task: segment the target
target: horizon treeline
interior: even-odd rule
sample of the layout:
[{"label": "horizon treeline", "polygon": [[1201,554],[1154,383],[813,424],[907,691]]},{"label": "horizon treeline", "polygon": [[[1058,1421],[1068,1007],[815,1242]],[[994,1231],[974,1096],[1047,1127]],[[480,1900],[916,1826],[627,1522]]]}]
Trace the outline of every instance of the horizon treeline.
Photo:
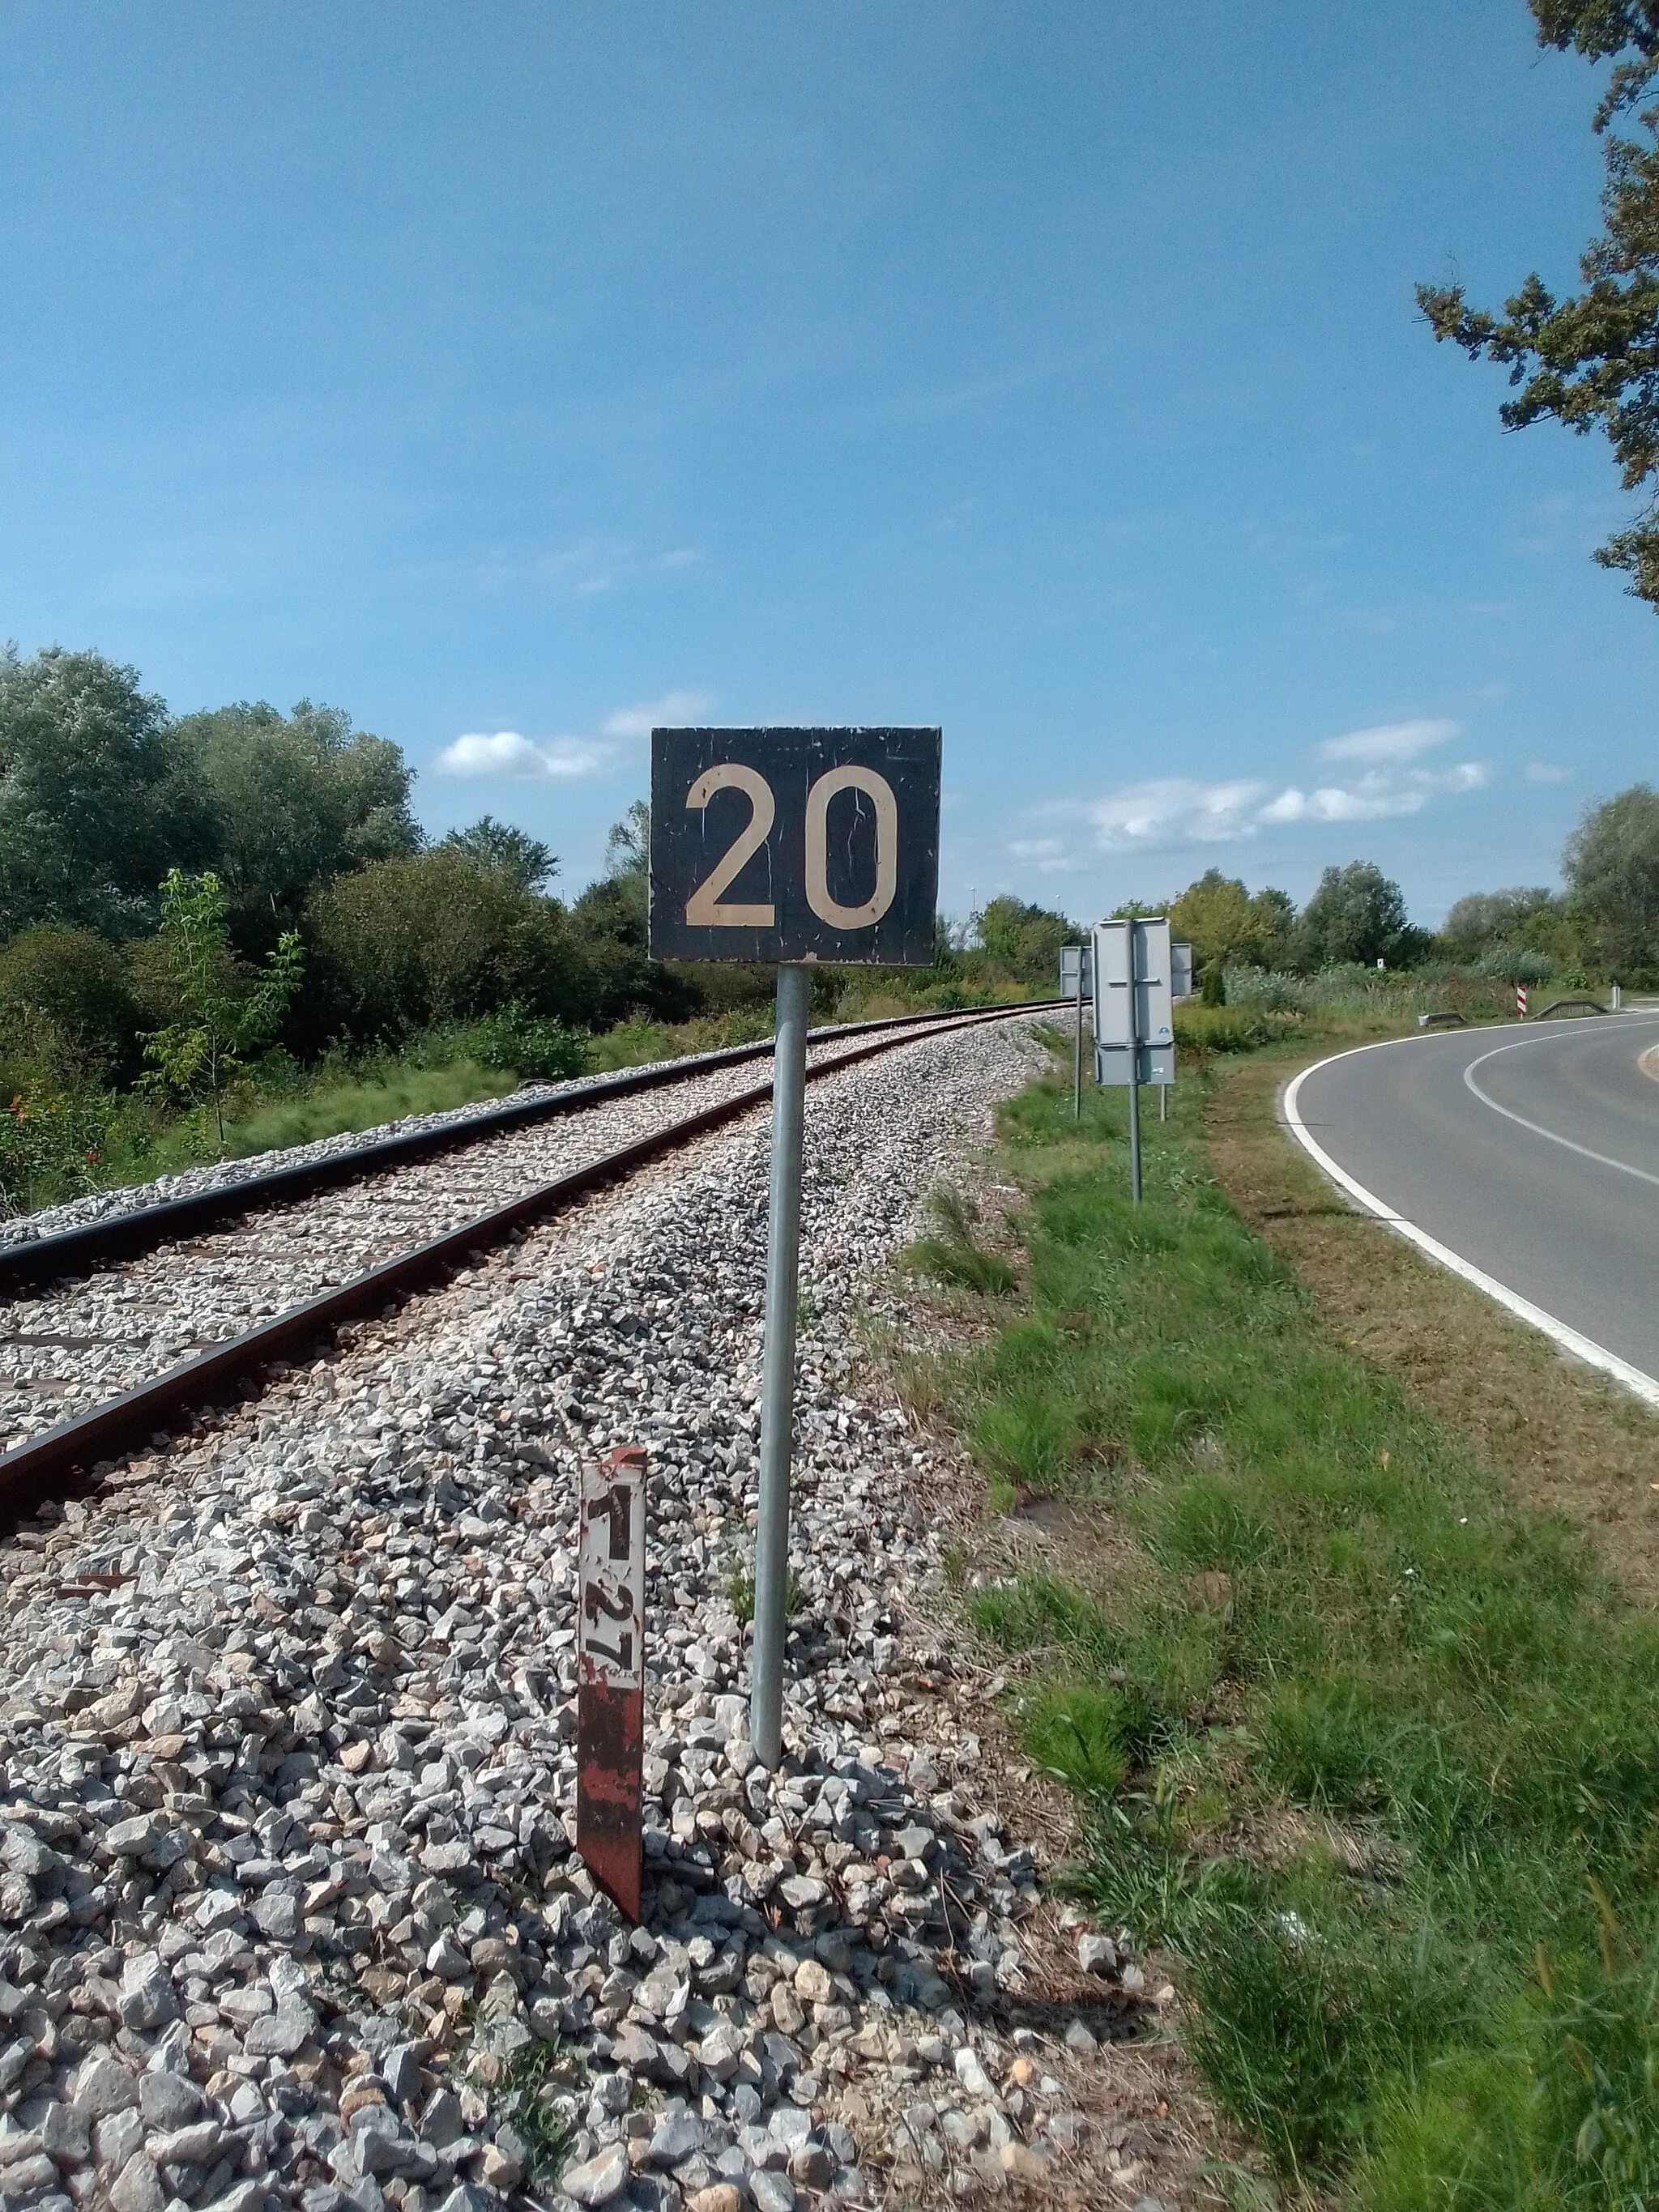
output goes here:
[{"label": "horizon treeline", "polygon": [[[179,963],[209,957],[166,922],[170,879],[177,921],[188,886],[210,882],[222,1000],[252,994],[279,956],[288,981],[265,1046],[307,1064],[329,1051],[397,1050],[422,1033],[502,1016],[590,1035],[634,1018],[667,1024],[763,1008],[773,986],[766,968],[656,963],[646,957],[647,810],[638,801],[612,830],[605,872],[568,902],[554,894],[558,858],[540,841],[491,818],[429,840],[410,809],[415,774],[396,742],[355,727],[349,714],[303,699],[286,715],[261,702],[174,716],[132,669],[92,653],[49,648],[24,659],[13,646],[0,653],[0,1084],[131,1084],[141,1078],[149,1040],[183,1018]],[[1434,933],[1410,923],[1400,887],[1365,860],[1327,869],[1307,906],[1209,869],[1170,903],[1172,921],[1204,963],[1313,975],[1335,967],[1453,965],[1520,981],[1659,978],[1659,795],[1639,785],[1589,812],[1566,847],[1565,892],[1531,886],[1469,894]],[[1061,912],[1000,896],[955,934],[941,927],[934,968],[885,980],[921,1005],[1051,985],[1060,945],[1084,933]],[[816,1010],[829,1016],[850,983],[847,970],[815,976]]]}]

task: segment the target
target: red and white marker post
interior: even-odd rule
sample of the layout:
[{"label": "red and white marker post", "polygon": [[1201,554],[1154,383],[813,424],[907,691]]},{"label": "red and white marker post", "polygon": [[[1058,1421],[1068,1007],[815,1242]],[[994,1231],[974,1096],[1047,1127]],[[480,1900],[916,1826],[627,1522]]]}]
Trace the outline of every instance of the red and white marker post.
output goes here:
[{"label": "red and white marker post", "polygon": [[1517,1017],[1525,1019],[1528,1014],[1528,988],[1523,984],[1517,983],[1515,987],[1516,1011]]},{"label": "red and white marker post", "polygon": [[638,1447],[620,1447],[583,1471],[579,1547],[577,1850],[585,1863],[625,1915],[639,1919],[642,1843],[641,1804],[644,1685],[646,1453]]}]

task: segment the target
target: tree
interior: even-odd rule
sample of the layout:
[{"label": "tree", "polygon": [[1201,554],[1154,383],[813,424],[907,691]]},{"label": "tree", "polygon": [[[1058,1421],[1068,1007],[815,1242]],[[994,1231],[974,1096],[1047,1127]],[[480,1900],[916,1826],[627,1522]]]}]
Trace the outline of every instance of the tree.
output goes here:
[{"label": "tree", "polygon": [[1547,888],[1518,886],[1486,894],[1469,894],[1457,901],[1449,911],[1441,935],[1451,951],[1461,959],[1474,959],[1516,939],[1532,915],[1554,908],[1560,902]]},{"label": "tree", "polygon": [[[1604,146],[1603,232],[1580,257],[1583,292],[1558,299],[1534,271],[1505,303],[1504,318],[1469,308],[1462,286],[1419,285],[1417,297],[1436,337],[1507,367],[1519,394],[1499,410],[1504,426],[1517,428],[1552,416],[1581,435],[1599,428],[1608,438],[1627,490],[1645,485],[1659,466],[1659,106],[1638,106],[1659,70],[1659,0],[1531,0],[1540,46],[1597,60],[1623,56],[1592,121],[1596,133],[1605,133],[1615,116],[1632,112],[1644,139],[1608,136]],[[1659,501],[1650,499],[1631,528],[1615,533],[1594,556],[1601,565],[1629,573],[1632,594],[1659,608]]]},{"label": "tree", "polygon": [[175,737],[211,822],[211,860],[241,934],[262,942],[296,919],[311,893],[334,877],[373,861],[414,853],[423,841],[408,807],[413,775],[396,743],[354,728],[349,713],[301,700],[287,719],[265,702],[241,703],[183,717],[174,726]]},{"label": "tree", "polygon": [[545,843],[487,814],[468,828],[451,831],[441,842],[444,848],[457,851],[478,866],[499,872],[522,890],[532,892],[544,890],[556,873],[560,862]]},{"label": "tree", "polygon": [[16,1038],[25,1054],[46,1074],[59,1079],[102,1081],[117,1067],[131,1072],[142,1015],[124,959],[115,946],[93,931],[57,924],[36,924],[0,945],[0,1025]]},{"label": "tree", "polygon": [[274,1036],[300,981],[304,960],[297,933],[285,932],[262,970],[238,961],[230,946],[226,892],[213,872],[190,878],[175,867],[162,884],[161,945],[171,981],[185,1010],[183,1019],[164,1025],[147,1039],[144,1055],[155,1062],[156,1073],[146,1079],[152,1091],[212,1108],[220,1145],[223,1145],[225,1096],[245,1073],[246,1056]]},{"label": "tree", "polygon": [[1250,897],[1242,879],[1224,878],[1218,868],[1211,867],[1170,904],[1169,919],[1173,937],[1192,945],[1194,960],[1200,969],[1236,957],[1254,934]]},{"label": "tree", "polygon": [[116,937],[134,935],[154,925],[156,885],[170,862],[200,857],[211,842],[207,813],[188,776],[185,753],[161,699],[141,691],[137,671],[90,653],[50,647],[25,660],[9,646],[0,651],[0,937],[44,921],[86,926]]},{"label": "tree", "polygon": [[632,1009],[646,1012],[660,1019],[680,1020],[701,1012],[758,1001],[770,995],[775,985],[772,971],[756,963],[663,963],[648,959],[649,879],[649,806],[643,799],[633,801],[623,819],[611,826],[607,837],[605,872],[584,890],[573,904],[571,918],[592,966],[599,990],[595,1012],[606,1020],[623,1018]]},{"label": "tree", "polygon": [[1254,942],[1257,963],[1269,969],[1287,965],[1291,958],[1297,919],[1295,904],[1289,894],[1275,887],[1267,886],[1253,896],[1251,902],[1255,923]]},{"label": "tree", "polygon": [[1169,915],[1173,937],[1193,945],[1195,960],[1201,969],[1212,962],[1272,967],[1285,957],[1296,910],[1287,894],[1270,888],[1251,896],[1241,879],[1224,878],[1218,868],[1211,867],[1170,905]]},{"label": "tree", "polygon": [[640,799],[631,803],[623,820],[611,825],[607,836],[607,875],[613,878],[626,876],[646,877],[649,871],[650,814],[648,802]]},{"label": "tree", "polygon": [[375,863],[326,884],[307,907],[307,932],[316,950],[328,1013],[358,1036],[396,1039],[428,1024],[473,1018],[515,1003],[529,1012],[585,1025],[594,1009],[595,983],[589,958],[559,902],[524,890],[503,870],[479,866],[471,855],[443,844],[416,855]]},{"label": "tree", "polygon": [[986,952],[1018,980],[1032,982],[1051,980],[1057,975],[1060,946],[1083,941],[1085,933],[1060,913],[1003,894],[992,899],[974,918],[978,938]]},{"label": "tree", "polygon": [[1563,864],[1571,900],[1586,919],[1596,951],[1611,969],[1626,970],[1659,965],[1659,793],[1641,782],[1589,810],[1566,843]]},{"label": "tree", "polygon": [[1297,963],[1307,973],[1334,965],[1396,958],[1411,941],[1403,896],[1399,885],[1385,877],[1375,864],[1358,861],[1326,868],[1297,926]]}]

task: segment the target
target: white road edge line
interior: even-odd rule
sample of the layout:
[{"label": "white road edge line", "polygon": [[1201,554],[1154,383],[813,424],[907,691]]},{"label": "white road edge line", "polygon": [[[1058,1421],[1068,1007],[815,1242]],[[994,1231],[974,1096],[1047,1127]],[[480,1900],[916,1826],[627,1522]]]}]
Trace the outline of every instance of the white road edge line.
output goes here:
[{"label": "white road edge line", "polygon": [[[1298,1073],[1283,1091],[1279,1106],[1288,1129],[1323,1173],[1363,1209],[1388,1225],[1437,1262],[1495,1301],[1516,1318],[1547,1336],[1558,1347],[1603,1372],[1647,1404],[1659,1410],[1659,1381],[1523,1297],[1442,1243],[1388,1205],[1345,1171],[1315,1139],[1298,1114],[1301,1086],[1311,1076],[1352,1054],[1352,1051],[1331,1055]],[[1352,1049],[1366,1051],[1380,1048],[1372,1045]]]},{"label": "white road edge line", "polygon": [[[1494,1049],[1469,1063],[1463,1071],[1464,1085],[1482,1104],[1526,1129],[1559,1145],[1597,1164],[1602,1164],[1651,1184],[1659,1185],[1659,1176],[1595,1151],[1531,1120],[1498,1102],[1475,1081],[1475,1071],[1493,1059],[1543,1039],[1531,1036]],[[1638,1070],[1643,1069],[1649,1054],[1638,1057]]]}]

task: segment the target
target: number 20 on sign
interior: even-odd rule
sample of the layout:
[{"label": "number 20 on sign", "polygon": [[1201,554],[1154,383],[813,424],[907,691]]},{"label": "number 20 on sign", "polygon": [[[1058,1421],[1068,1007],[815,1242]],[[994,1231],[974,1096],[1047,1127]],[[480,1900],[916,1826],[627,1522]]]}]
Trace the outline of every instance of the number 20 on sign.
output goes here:
[{"label": "number 20 on sign", "polygon": [[924,965],[932,959],[937,879],[940,733],[937,728],[659,730],[653,736],[650,951],[657,958],[791,963],[823,962]]},{"label": "number 20 on sign", "polygon": [[618,1448],[582,1474],[579,1549],[577,1849],[584,1862],[629,1918],[638,1919],[641,1875],[641,1782],[643,1733],[646,1454],[636,1448]]}]

